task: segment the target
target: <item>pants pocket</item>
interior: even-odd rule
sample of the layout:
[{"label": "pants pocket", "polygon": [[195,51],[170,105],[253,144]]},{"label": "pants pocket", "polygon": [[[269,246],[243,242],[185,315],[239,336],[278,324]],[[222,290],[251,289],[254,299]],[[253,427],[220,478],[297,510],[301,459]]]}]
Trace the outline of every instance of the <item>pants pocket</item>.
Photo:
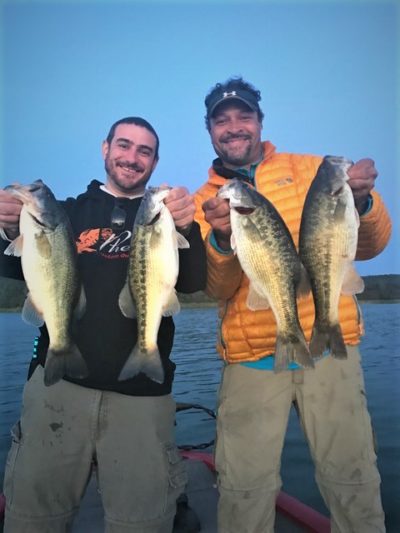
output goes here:
[{"label": "pants pocket", "polygon": [[175,505],[177,498],[184,492],[188,479],[188,475],[184,461],[175,443],[167,443],[165,446],[165,450],[167,462],[169,487],[168,485],[167,508]]},{"label": "pants pocket", "polygon": [[6,499],[7,504],[10,505],[12,504],[13,496],[13,484],[15,468],[16,463],[21,444],[22,436],[20,420],[11,428],[11,436],[12,440],[10,449],[7,456],[6,463],[4,478],[4,492]]}]

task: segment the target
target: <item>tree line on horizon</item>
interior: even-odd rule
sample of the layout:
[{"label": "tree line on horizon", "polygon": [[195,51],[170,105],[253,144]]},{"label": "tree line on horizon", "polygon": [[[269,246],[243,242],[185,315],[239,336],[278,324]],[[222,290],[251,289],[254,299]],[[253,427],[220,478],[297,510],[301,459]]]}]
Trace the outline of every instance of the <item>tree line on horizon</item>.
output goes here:
[{"label": "tree line on horizon", "polygon": [[[360,300],[400,300],[400,274],[391,274],[387,275],[363,276],[365,284],[365,291],[356,297]],[[27,290],[25,282],[3,277],[0,277],[0,309],[5,310],[18,310],[22,308],[27,292]],[[179,293],[178,296],[182,306],[188,305],[193,306],[209,306],[216,305],[216,301],[208,296],[202,291],[191,294],[183,294]]]}]

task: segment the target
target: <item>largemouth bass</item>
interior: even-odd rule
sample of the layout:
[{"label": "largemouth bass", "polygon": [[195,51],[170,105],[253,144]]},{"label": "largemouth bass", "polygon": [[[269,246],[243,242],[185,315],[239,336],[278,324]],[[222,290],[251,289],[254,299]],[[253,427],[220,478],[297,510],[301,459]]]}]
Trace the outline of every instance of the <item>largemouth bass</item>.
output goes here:
[{"label": "largemouth bass", "polygon": [[23,203],[20,219],[20,235],[8,247],[4,253],[8,255],[20,256],[24,276],[29,292],[22,311],[22,317],[26,322],[39,327],[45,323],[49,334],[49,343],[44,372],[45,385],[51,385],[62,379],[64,375],[76,378],[84,378],[88,373],[86,364],[79,350],[72,339],[72,332],[74,320],[82,316],[85,309],[85,299],[77,271],[77,252],[69,219],[51,191],[40,179],[29,185],[12,184],[4,189]]},{"label": "largemouth bass", "polygon": [[231,245],[237,256],[243,270],[250,282],[247,303],[248,307],[253,310],[271,308],[277,322],[277,334],[275,350],[275,372],[288,368],[289,363],[293,361],[305,368],[313,367],[314,363],[310,356],[307,344],[299,322],[297,311],[296,295],[302,280],[302,267],[293,240],[287,227],[275,207],[263,196],[243,182],[233,179],[219,190],[218,196],[229,199],[232,234]]},{"label": "largemouth bass", "polygon": [[352,161],[342,157],[326,156],[323,160],[311,185],[305,200],[300,228],[299,251],[301,260],[309,274],[315,308],[315,318],[310,345],[310,351],[313,356],[321,356],[326,349],[330,349],[333,356],[340,359],[348,357],[339,321],[338,312],[339,299],[341,292],[348,295],[363,292],[364,283],[355,270],[352,263],[356,255],[359,221],[351,189],[347,182],[349,178],[347,171],[352,165]]},{"label": "largemouth bass", "polygon": [[172,216],[163,201],[169,193],[170,188],[149,187],[146,191],[137,213],[133,227],[127,281],[120,294],[119,305],[124,316],[137,319],[138,333],[137,342],[120,373],[119,380],[125,380],[143,372],[151,379],[162,384],[164,380],[164,371],[157,344],[157,338],[162,316],[170,316],[181,310],[175,289],[179,271],[179,259],[178,248],[189,248],[189,243],[176,229]]}]

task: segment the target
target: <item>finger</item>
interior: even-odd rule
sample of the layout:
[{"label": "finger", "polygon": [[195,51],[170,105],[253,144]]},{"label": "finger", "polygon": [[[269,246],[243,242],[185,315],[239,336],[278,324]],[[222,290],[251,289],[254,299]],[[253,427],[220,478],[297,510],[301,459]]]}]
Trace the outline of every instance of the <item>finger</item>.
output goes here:
[{"label": "finger", "polygon": [[22,206],[22,202],[14,196],[2,190],[0,190],[0,202],[3,203],[17,204]]},{"label": "finger", "polygon": [[7,229],[15,229],[19,227],[19,217],[3,215],[0,215],[0,227]]},{"label": "finger", "polygon": [[17,219],[19,217],[22,209],[22,205],[21,203],[1,202],[0,200],[0,214],[3,215],[9,216],[13,216]]},{"label": "finger", "polygon": [[348,170],[348,174],[351,179],[355,178],[364,179],[370,178],[375,180],[378,175],[377,169],[375,167],[375,162],[371,159],[363,159],[358,161]]},{"label": "finger", "polygon": [[203,203],[202,207],[204,212],[205,211],[209,211],[214,210],[218,212],[225,213],[229,212],[229,202],[228,200],[217,197],[210,199]]}]

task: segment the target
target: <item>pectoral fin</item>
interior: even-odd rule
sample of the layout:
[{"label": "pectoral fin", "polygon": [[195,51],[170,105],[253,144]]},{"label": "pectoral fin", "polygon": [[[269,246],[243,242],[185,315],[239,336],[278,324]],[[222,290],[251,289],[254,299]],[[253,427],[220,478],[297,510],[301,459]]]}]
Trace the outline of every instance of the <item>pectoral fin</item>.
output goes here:
[{"label": "pectoral fin", "polygon": [[352,263],[349,263],[345,274],[344,279],[341,290],[342,294],[347,295],[352,295],[357,294],[363,292],[365,287],[363,279],[359,275],[356,271]]},{"label": "pectoral fin", "polygon": [[12,241],[4,251],[4,255],[10,256],[21,257],[22,253],[23,237],[24,236],[20,235],[17,238]]},{"label": "pectoral fin", "polygon": [[132,297],[128,282],[128,279],[120,292],[119,299],[119,306],[122,313],[126,318],[136,318],[136,308],[135,303]]},{"label": "pectoral fin", "polygon": [[22,311],[22,319],[27,323],[34,326],[39,327],[43,326],[44,322],[43,317],[41,311],[36,307],[31,299],[30,295],[28,294],[24,303]]},{"label": "pectoral fin", "polygon": [[171,316],[179,312],[180,310],[180,303],[179,301],[175,290],[173,290],[170,294],[167,301],[164,306],[163,309],[162,315],[165,316]]},{"label": "pectoral fin", "polygon": [[268,299],[264,296],[259,294],[251,283],[250,283],[249,287],[249,291],[247,299],[247,305],[249,309],[254,311],[257,310],[262,310],[269,309],[270,305]]},{"label": "pectoral fin", "polygon": [[231,248],[235,254],[236,252],[237,254],[236,250],[237,246],[236,247],[236,242],[235,238],[234,233],[231,234],[230,243]]},{"label": "pectoral fin", "polygon": [[78,320],[81,319],[85,312],[86,308],[86,297],[85,292],[83,286],[82,286],[80,291],[78,303],[77,304],[74,311],[74,318]]},{"label": "pectoral fin", "polygon": [[176,232],[178,249],[179,248],[181,249],[185,249],[190,248],[190,245],[186,238],[181,234],[178,232]]}]

